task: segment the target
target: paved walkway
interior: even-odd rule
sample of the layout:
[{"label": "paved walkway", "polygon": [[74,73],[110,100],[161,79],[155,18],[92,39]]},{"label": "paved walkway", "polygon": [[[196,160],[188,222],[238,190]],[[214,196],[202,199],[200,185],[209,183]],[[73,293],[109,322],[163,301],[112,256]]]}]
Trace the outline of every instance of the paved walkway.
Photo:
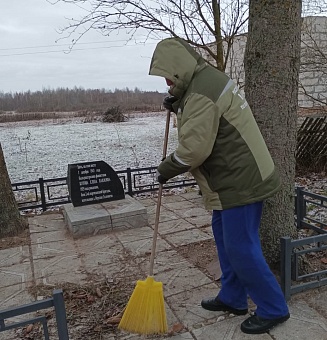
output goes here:
[{"label": "paved walkway", "polygon": [[[327,340],[327,321],[325,317],[327,307],[327,288],[313,289],[310,293],[294,295],[289,303],[291,314],[291,318],[284,324],[263,335],[247,335],[241,332],[240,323],[249,316],[235,316],[220,312],[210,312],[201,308],[200,301],[204,297],[217,295],[218,285],[195,266],[177,253],[176,247],[212,238],[210,225],[211,215],[202,207],[201,198],[195,193],[190,193],[163,197],[155,266],[155,280],[163,282],[168,324],[170,329],[174,324],[183,324],[185,328],[181,332],[170,337],[173,340],[220,340],[225,339],[296,340]],[[57,283],[69,282],[82,284],[88,282],[88,273],[111,276],[118,273],[122,276],[147,272],[149,254],[151,247],[156,204],[154,197],[140,200],[142,204],[147,207],[149,225],[136,229],[120,229],[109,234],[97,235],[74,240],[67,231],[62,214],[58,213],[44,214],[30,218],[31,245],[7,249],[0,251],[0,309],[33,301],[33,297],[28,293],[28,288],[36,284],[53,285],[54,289]],[[145,337],[122,332],[117,335],[109,335],[100,339],[124,339],[137,340]],[[0,333],[0,340],[13,340],[18,338],[13,331]],[[131,255],[131,262],[127,265],[121,254],[127,250]],[[70,334],[70,339],[74,340],[74,334]]]}]

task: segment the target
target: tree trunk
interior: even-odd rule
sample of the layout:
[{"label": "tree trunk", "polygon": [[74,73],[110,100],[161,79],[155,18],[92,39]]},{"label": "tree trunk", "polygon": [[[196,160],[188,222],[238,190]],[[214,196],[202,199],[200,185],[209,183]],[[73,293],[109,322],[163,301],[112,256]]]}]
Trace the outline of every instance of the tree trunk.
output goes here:
[{"label": "tree trunk", "polygon": [[281,177],[282,185],[281,191],[272,198],[266,201],[262,221],[261,234],[263,250],[267,260],[271,264],[278,262],[280,255],[280,237],[287,236],[295,237],[296,233],[294,222],[294,192],[295,170],[296,128],[297,119],[298,85],[300,58],[301,6],[301,0],[273,0],[269,1],[255,0],[250,0],[249,7],[249,27],[245,59],[245,94],[267,144]]},{"label": "tree trunk", "polygon": [[0,203],[0,238],[17,235],[27,227],[27,223],[25,219],[20,214],[15,197],[13,192],[4,157],[1,145],[0,143]]},{"label": "tree trunk", "polygon": [[215,39],[215,48],[217,52],[216,55],[216,61],[217,69],[222,71],[224,72],[225,71],[224,54],[223,41],[221,31],[221,14],[220,5],[218,1],[214,0],[212,0],[212,8],[214,21]]}]

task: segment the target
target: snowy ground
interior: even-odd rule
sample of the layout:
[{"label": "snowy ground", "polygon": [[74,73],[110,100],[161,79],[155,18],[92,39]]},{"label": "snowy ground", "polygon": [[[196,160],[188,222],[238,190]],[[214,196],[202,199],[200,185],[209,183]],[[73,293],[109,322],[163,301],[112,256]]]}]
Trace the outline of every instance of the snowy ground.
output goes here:
[{"label": "snowy ground", "polygon": [[[10,178],[13,183],[24,181],[37,180],[40,176],[45,179],[63,177],[67,176],[67,166],[71,163],[102,160],[106,162],[116,170],[124,170],[128,167],[135,168],[153,166],[157,166],[162,158],[164,134],[166,115],[165,111],[155,113],[139,113],[131,116],[127,122],[119,123],[103,123],[99,122],[83,123],[82,119],[69,120],[65,119],[34,121],[0,124],[0,138]],[[327,196],[327,178],[325,173],[307,175],[297,178],[295,185],[303,186],[307,190]],[[171,118],[168,148],[168,154],[174,150],[177,144],[177,129],[172,127],[172,118]]]},{"label": "snowy ground", "polygon": [[[106,162],[116,170],[123,170],[128,167],[135,168],[153,166],[158,165],[162,158],[166,114],[164,113],[139,114],[122,123],[103,123],[99,122],[85,123],[81,120],[69,121],[65,120],[45,121],[35,121],[0,124],[0,138],[10,178],[12,182],[36,180],[40,177],[47,179],[67,176],[67,164],[81,162],[102,160]],[[171,118],[168,153],[175,148],[177,141],[177,129],[172,127],[172,118]]]},{"label": "snowy ground", "polygon": [[[82,119],[68,120],[47,120],[0,124],[0,140],[3,149],[8,170],[12,183],[36,180],[41,177],[45,179],[63,177],[67,175],[68,164],[82,162],[103,160],[116,170],[124,170],[128,167],[135,168],[157,166],[162,158],[166,113],[134,114],[127,122],[119,123],[83,123]],[[297,177],[295,185],[303,187],[308,191],[327,196],[327,178],[325,173]],[[177,144],[177,129],[172,127],[172,119],[171,117],[168,149],[168,153],[172,152]],[[314,206],[310,212],[321,221],[327,221],[327,208]]]}]

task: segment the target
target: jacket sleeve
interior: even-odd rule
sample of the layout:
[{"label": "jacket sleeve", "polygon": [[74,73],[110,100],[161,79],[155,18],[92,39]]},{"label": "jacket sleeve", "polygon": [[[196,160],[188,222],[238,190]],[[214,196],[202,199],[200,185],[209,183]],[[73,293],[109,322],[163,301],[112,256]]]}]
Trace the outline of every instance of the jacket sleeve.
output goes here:
[{"label": "jacket sleeve", "polygon": [[179,132],[179,143],[175,152],[168,157],[159,165],[158,170],[162,176],[168,179],[187,171],[191,171],[201,165],[211,153],[215,142],[218,131],[220,117],[218,107],[208,98],[199,94],[192,94],[187,98],[181,118],[181,124]]}]

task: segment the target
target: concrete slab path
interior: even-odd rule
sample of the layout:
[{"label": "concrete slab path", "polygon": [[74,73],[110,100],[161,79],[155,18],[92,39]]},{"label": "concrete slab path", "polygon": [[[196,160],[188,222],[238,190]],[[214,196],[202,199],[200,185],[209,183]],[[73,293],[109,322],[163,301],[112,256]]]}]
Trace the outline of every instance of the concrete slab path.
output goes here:
[{"label": "concrete slab path", "polygon": [[[327,287],[321,288],[293,296],[289,304],[292,317],[285,323],[262,335],[247,335],[241,332],[239,324],[249,316],[235,316],[220,312],[210,312],[201,308],[200,302],[203,297],[215,296],[219,289],[219,282],[214,281],[176,251],[176,247],[207,240],[212,238],[210,225],[211,213],[203,209],[200,197],[194,191],[188,193],[163,197],[162,202],[155,268],[156,281],[163,281],[168,324],[169,328],[179,323],[186,327],[179,333],[169,337],[173,340],[246,340],[250,339],[267,340],[327,340]],[[0,310],[34,301],[28,289],[34,285],[42,284],[54,287],[63,282],[80,284],[87,283],[89,274],[126,277],[132,273],[146,273],[151,246],[156,204],[156,198],[147,198],[139,201],[146,207],[148,215],[148,224],[141,228],[121,229],[104,234],[75,239],[70,235],[61,212],[35,216],[29,219],[31,244],[32,245],[0,250]],[[145,338],[142,336],[121,332],[117,334],[109,334],[101,338],[105,340],[127,339],[134,340]],[[9,340],[18,339],[14,331],[0,333],[0,340]],[[126,265],[126,253],[133,255],[128,257],[130,262]],[[169,336],[156,336],[155,339],[163,339]],[[75,335],[69,334],[72,340]]]}]

